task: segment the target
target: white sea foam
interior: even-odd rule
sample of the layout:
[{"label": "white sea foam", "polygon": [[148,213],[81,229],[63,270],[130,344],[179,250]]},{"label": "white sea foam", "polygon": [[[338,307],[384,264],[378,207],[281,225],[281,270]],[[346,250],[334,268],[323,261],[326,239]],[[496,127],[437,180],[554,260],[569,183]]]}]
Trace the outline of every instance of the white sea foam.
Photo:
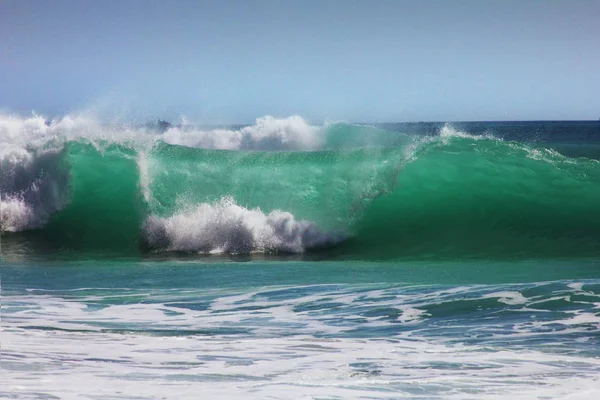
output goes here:
[{"label": "white sea foam", "polygon": [[499,302],[509,305],[515,305],[526,304],[529,300],[519,292],[503,291],[501,292],[496,292],[487,294],[482,297],[487,298],[497,298]]},{"label": "white sea foam", "polygon": [[314,150],[319,148],[323,142],[320,133],[320,129],[307,123],[304,119],[298,116],[293,116],[286,118],[278,119],[271,116],[266,116],[257,119],[255,125],[247,126],[236,130],[226,129],[204,130],[182,126],[183,127],[172,127],[159,137],[160,139],[170,144],[174,144],[209,149],[238,150],[242,149],[251,150]]},{"label": "white sea foam", "polygon": [[280,338],[216,338],[191,336],[173,337],[63,332],[50,333],[8,331],[4,337],[12,346],[4,356],[1,393],[17,395],[21,398],[43,398],[55,396],[66,399],[89,398],[127,398],[152,399],[167,398],[196,399],[199,393],[211,399],[304,399],[327,398],[413,399],[434,398],[461,399],[528,399],[537,398],[594,400],[597,394],[599,365],[597,360],[532,351],[490,351],[478,346],[451,346],[414,340],[380,341],[352,339]]},{"label": "white sea foam", "polygon": [[60,165],[60,146],[57,139],[58,125],[65,126],[67,131],[76,121],[68,121],[48,126],[42,117],[34,116],[28,119],[22,119],[15,117],[0,117],[0,231],[19,231],[41,226],[53,212],[63,207],[67,200],[69,177],[66,170]]},{"label": "white sea foam", "polygon": [[10,197],[0,200],[0,227],[2,231],[14,232],[23,230],[34,223],[35,218],[31,207],[22,200],[17,198],[8,198]]},{"label": "white sea foam", "polygon": [[60,163],[61,152],[66,141],[79,137],[98,135],[103,130],[93,119],[83,116],[70,116],[50,121],[39,115],[24,117],[0,114],[0,231],[18,231],[41,227],[52,214],[65,206],[69,201],[70,178],[69,171]]},{"label": "white sea foam", "polygon": [[147,153],[143,151],[140,151],[136,160],[138,168],[139,178],[139,187],[142,193],[143,197],[147,204],[150,204],[152,201],[152,196],[150,187],[151,183],[151,177],[149,169],[149,162]]},{"label": "white sea foam", "polygon": [[[85,397],[120,398],[197,398],[199,391],[211,398],[266,398],[281,399],[341,397],[383,399],[401,398],[414,399],[432,398],[497,400],[505,398],[526,399],[534,398],[595,400],[600,366],[596,348],[572,345],[575,341],[594,340],[597,329],[594,309],[576,311],[577,319],[561,317],[561,312],[545,322],[550,329],[562,324],[565,330],[545,329],[525,315],[512,328],[500,314],[480,312],[480,318],[462,314],[462,306],[447,315],[419,313],[416,321],[400,321],[386,317],[364,318],[366,313],[391,307],[407,312],[416,306],[426,309],[437,304],[453,305],[512,294],[536,285],[543,298],[552,294],[552,282],[547,289],[543,284],[522,285],[472,286],[453,292],[446,287],[367,285],[327,285],[263,287],[259,289],[195,288],[79,289],[64,291],[31,290],[20,294],[11,293],[3,298],[3,350],[0,398],[44,398],[54,396],[67,399]],[[509,313],[515,305],[500,308]],[[474,342],[468,338],[482,336]]]},{"label": "white sea foam", "polygon": [[439,131],[439,135],[442,139],[443,144],[447,144],[449,138],[462,138],[474,140],[501,140],[493,135],[487,133],[482,135],[473,135],[460,130],[456,128],[450,124],[445,124]]},{"label": "white sea foam", "polygon": [[341,235],[324,233],[311,221],[298,220],[290,213],[278,209],[266,214],[259,209],[248,209],[236,204],[234,200],[226,197],[214,204],[204,203],[166,218],[150,216],[147,220],[143,229],[144,238],[149,247],[172,251],[179,251],[216,254],[221,253],[233,254],[259,252],[289,252],[298,253],[310,248],[336,243],[342,239]]}]

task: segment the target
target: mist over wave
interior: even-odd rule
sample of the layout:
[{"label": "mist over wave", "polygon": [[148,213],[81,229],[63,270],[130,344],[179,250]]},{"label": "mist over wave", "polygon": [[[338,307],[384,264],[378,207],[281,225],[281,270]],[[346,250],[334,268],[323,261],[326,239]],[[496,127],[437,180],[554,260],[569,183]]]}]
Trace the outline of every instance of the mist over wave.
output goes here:
[{"label": "mist over wave", "polygon": [[0,231],[18,231],[42,227],[52,213],[59,210],[68,202],[69,174],[60,162],[62,146],[57,142],[62,142],[75,131],[79,131],[82,125],[79,121],[67,118],[54,125],[48,125],[43,117],[36,116],[26,119],[8,116],[0,118]]},{"label": "mist over wave", "polygon": [[294,116],[282,119],[277,119],[271,116],[265,116],[256,120],[256,124],[235,130],[225,129],[203,130],[191,127],[171,127],[159,137],[166,143],[208,149],[239,150],[259,150],[263,151],[284,150],[315,150],[321,147],[323,139],[320,135],[320,128],[308,124],[305,120],[298,116]]}]

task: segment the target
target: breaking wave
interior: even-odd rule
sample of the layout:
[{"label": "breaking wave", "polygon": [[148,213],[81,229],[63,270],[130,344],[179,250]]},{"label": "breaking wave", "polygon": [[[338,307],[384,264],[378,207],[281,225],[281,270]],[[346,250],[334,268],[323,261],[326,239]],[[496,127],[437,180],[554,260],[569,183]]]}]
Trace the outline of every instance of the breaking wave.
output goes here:
[{"label": "breaking wave", "polygon": [[268,116],[258,119],[254,125],[235,128],[203,129],[190,124],[151,126],[104,125],[81,115],[49,121],[39,115],[30,117],[0,116],[0,221],[4,239],[18,235],[35,249],[38,245],[59,251],[174,252],[217,254],[299,252],[329,248],[331,257],[358,258],[437,257],[538,257],[564,255],[598,255],[600,236],[600,162],[586,157],[568,157],[549,147],[500,139],[489,133],[474,136],[446,124],[433,134],[419,135],[390,131],[376,127],[342,123],[314,126],[297,116],[280,119]]},{"label": "breaking wave", "polygon": [[232,198],[224,198],[215,204],[202,203],[194,209],[165,218],[150,216],[146,221],[143,228],[143,238],[149,248],[171,251],[196,252],[210,254],[236,254],[281,252],[300,253],[312,248],[328,246],[338,243],[343,239],[342,235],[324,233],[311,221],[297,221],[291,213],[278,210],[265,214],[259,209],[247,209],[236,204]]},{"label": "breaking wave", "polygon": [[271,116],[267,116],[257,119],[255,125],[243,127],[237,130],[227,129],[221,129],[203,130],[192,127],[171,127],[159,138],[166,143],[207,149],[240,150],[260,150],[264,151],[285,150],[315,150],[321,147],[322,143],[319,128],[308,124],[305,120],[298,116],[294,116],[282,119],[277,119]]}]

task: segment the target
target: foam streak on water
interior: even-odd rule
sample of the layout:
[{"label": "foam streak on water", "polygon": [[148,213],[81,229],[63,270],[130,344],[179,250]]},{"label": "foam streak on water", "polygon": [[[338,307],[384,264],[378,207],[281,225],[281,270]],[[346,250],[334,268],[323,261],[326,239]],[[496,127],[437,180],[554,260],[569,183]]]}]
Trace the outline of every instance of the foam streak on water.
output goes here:
[{"label": "foam streak on water", "polygon": [[3,297],[3,345],[1,397],[26,398],[174,398],[196,398],[199,392],[211,398],[372,398],[459,399],[546,398],[594,399],[600,383],[599,327],[600,286],[590,280],[509,285],[425,286],[398,286],[385,284],[347,285],[274,286],[254,289],[95,289],[14,291]]}]

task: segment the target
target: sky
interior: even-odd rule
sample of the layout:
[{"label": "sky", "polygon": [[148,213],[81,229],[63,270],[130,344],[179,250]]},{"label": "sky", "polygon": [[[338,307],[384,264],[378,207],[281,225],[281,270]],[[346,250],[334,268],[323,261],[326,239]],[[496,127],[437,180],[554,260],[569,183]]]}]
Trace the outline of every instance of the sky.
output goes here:
[{"label": "sky", "polygon": [[21,114],[35,112],[50,116],[86,111],[107,118],[189,120],[199,123],[249,123],[266,114],[281,117],[297,114],[314,123],[341,120],[367,122],[572,119],[600,119],[600,1],[454,0],[427,1],[279,0],[168,1],[0,0],[0,111]]}]

